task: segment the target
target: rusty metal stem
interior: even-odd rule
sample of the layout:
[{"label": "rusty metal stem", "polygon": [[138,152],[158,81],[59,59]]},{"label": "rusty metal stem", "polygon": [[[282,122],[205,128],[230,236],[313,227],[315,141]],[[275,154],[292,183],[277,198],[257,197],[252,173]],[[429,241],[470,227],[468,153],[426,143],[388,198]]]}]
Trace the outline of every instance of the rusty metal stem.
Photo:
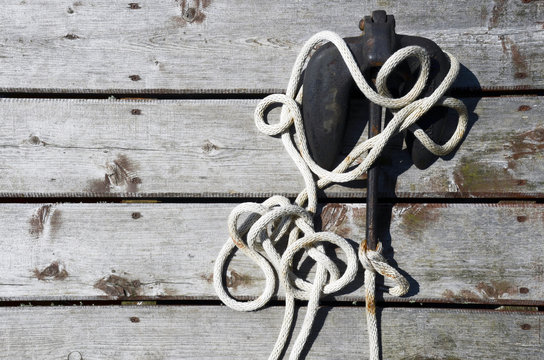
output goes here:
[{"label": "rusty metal stem", "polygon": [[[376,250],[378,239],[377,213],[378,193],[379,167],[376,161],[372,167],[368,170],[367,183],[366,217],[366,245],[369,250]],[[370,106],[369,128],[368,132],[369,138],[373,137],[379,134],[381,130],[382,110],[381,106],[371,103]]]}]

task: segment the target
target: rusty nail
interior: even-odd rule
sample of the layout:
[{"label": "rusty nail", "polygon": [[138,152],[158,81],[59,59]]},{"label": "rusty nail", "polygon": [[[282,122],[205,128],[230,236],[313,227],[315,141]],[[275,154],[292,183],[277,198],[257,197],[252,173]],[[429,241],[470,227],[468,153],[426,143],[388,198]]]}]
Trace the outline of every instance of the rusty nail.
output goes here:
[{"label": "rusty nail", "polygon": [[183,19],[187,21],[187,22],[191,22],[195,19],[196,15],[196,9],[191,7],[186,10],[183,15]]},{"label": "rusty nail", "polygon": [[361,31],[364,31],[365,23],[364,19],[365,18],[361,19],[359,23],[359,27]]}]

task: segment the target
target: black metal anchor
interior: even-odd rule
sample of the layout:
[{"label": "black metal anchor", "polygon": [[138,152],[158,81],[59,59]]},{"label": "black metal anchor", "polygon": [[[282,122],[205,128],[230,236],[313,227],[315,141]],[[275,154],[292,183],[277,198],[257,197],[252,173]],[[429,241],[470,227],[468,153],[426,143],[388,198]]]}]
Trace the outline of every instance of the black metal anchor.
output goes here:
[{"label": "black metal anchor", "polygon": [[[347,67],[336,47],[331,44],[326,44],[318,49],[311,58],[305,70],[303,81],[304,93],[302,104],[304,123],[309,149],[313,158],[317,164],[326,169],[331,170],[335,167],[335,160],[340,152],[346,126],[350,100],[356,87]],[[401,48],[412,45],[417,45],[425,48],[431,59],[431,68],[428,81],[420,97],[428,96],[436,89],[446,76],[450,66],[448,57],[434,41],[421,37],[395,34],[395,20],[393,15],[387,15],[384,10],[372,11],[372,16],[367,16],[360,22],[361,36],[344,38],[348,46],[367,81],[371,84],[379,69],[392,54]],[[367,203],[367,247],[373,251],[377,247],[377,212],[378,168],[375,164],[368,172]],[[387,84],[393,96],[400,96],[409,91],[417,79],[420,63],[407,58],[389,77]],[[434,108],[419,120],[418,124],[434,142],[442,144],[448,139],[446,132],[447,109],[442,108]],[[406,143],[414,164],[421,169],[427,168],[438,158],[424,147],[410,132],[406,136]],[[381,130],[382,114],[381,106],[369,103],[369,138],[379,134]]]}]

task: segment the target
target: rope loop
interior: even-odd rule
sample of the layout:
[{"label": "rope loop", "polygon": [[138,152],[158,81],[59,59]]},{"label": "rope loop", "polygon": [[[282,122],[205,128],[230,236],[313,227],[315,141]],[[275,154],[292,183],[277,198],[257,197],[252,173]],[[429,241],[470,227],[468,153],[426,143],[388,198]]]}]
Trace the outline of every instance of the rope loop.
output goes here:
[{"label": "rope loop", "polygon": [[388,289],[390,295],[398,297],[405,295],[409,289],[409,284],[405,277],[396,269],[387,263],[387,259],[381,254],[382,248],[381,243],[378,243],[376,250],[371,250],[366,247],[366,242],[365,240],[359,248],[359,258],[365,270],[370,272],[377,273],[395,282],[396,286]]},{"label": "rope loop", "polygon": [[[254,120],[256,126],[261,133],[271,136],[274,136],[282,133],[288,130],[293,125],[293,117],[300,116],[301,122],[302,120],[299,109],[300,104],[293,99],[283,94],[272,94],[264,98],[257,106],[254,112]],[[282,104],[283,107],[288,109],[291,115],[292,116],[282,116],[279,123],[271,124],[266,123],[265,118],[266,111],[274,104]]]}]

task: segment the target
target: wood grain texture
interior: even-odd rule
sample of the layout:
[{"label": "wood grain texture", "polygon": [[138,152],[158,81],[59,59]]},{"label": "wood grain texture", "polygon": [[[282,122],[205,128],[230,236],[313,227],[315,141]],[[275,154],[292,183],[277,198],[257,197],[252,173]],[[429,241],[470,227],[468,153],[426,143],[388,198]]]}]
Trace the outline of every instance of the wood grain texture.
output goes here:
[{"label": "wood grain texture", "polygon": [[[227,197],[268,196],[276,193],[294,195],[302,189],[303,183],[298,171],[284,150],[280,140],[260,134],[253,123],[253,112],[258,100],[170,100],[152,101],[106,100],[63,100],[1,99],[0,108],[0,195],[10,197],[25,196],[112,197],[136,196],[169,197]],[[468,134],[456,154],[439,160],[428,169],[420,171],[414,167],[406,150],[402,150],[402,139],[386,149],[382,158],[381,193],[388,196],[409,197],[543,197],[544,181],[541,175],[544,171],[544,128],[541,120],[544,115],[544,97],[502,97],[464,100],[471,111],[471,119]],[[330,197],[363,197],[366,186],[364,180],[343,186],[334,186],[326,191]],[[356,127],[348,129],[345,150],[356,143],[364,122],[351,122]],[[352,106],[352,119],[367,119],[363,106]],[[273,110],[269,121],[274,121],[278,110]]]},{"label": "wood grain texture", "polygon": [[2,61],[0,89],[4,91],[124,93],[265,92],[282,89],[286,86],[291,67],[301,46],[312,34],[325,29],[335,31],[344,36],[359,35],[358,21],[374,9],[383,9],[396,16],[398,32],[427,37],[457,56],[465,68],[455,86],[459,88],[506,88],[541,89],[544,81],[544,69],[542,43],[544,39],[544,12],[540,1],[428,1],[397,2],[388,0],[358,1],[294,1],[192,0],[161,1],[141,0],[133,3],[102,0],[86,1],[28,1],[2,0],[0,19],[0,57]]},{"label": "wood grain texture", "polygon": [[[0,261],[0,299],[6,301],[120,299],[217,299],[212,283],[214,261],[228,235],[226,221],[234,204],[4,204],[0,208],[0,245],[2,249]],[[391,209],[384,208],[380,214],[383,223],[380,238],[384,245],[384,254],[407,275],[411,285],[410,295],[401,299],[387,297],[385,301],[424,301],[457,303],[544,304],[544,252],[541,243],[544,236],[544,206],[535,204],[488,206],[480,205],[400,204]],[[322,228],[346,237],[355,249],[364,237],[365,211],[363,204],[329,204],[323,208],[320,216]],[[254,298],[264,287],[264,277],[258,267],[238,253],[232,260],[226,273],[228,290],[237,296]],[[359,301],[363,299],[361,269],[357,280],[335,298],[340,300]],[[301,275],[310,272],[314,263],[306,260],[298,264]],[[342,255],[336,261],[342,269]]]},{"label": "wood grain texture", "polygon": [[[239,313],[224,307],[175,307],[171,306],[149,307],[128,306],[124,307],[64,307],[0,308],[0,315],[3,320],[0,324],[2,352],[0,359],[24,358],[29,359],[66,359],[70,353],[79,353],[83,359],[107,359],[259,359],[266,358],[273,345],[282,317],[283,307],[274,307],[251,313]],[[381,312],[383,353],[384,358],[393,360],[492,359],[519,359],[538,360],[544,356],[544,350],[540,342],[542,314],[412,309],[386,309]],[[306,351],[306,359],[359,359],[368,357],[366,327],[363,308],[324,308],[319,309],[317,324],[314,328],[310,349]],[[298,312],[297,333],[305,311],[302,307]]]}]

